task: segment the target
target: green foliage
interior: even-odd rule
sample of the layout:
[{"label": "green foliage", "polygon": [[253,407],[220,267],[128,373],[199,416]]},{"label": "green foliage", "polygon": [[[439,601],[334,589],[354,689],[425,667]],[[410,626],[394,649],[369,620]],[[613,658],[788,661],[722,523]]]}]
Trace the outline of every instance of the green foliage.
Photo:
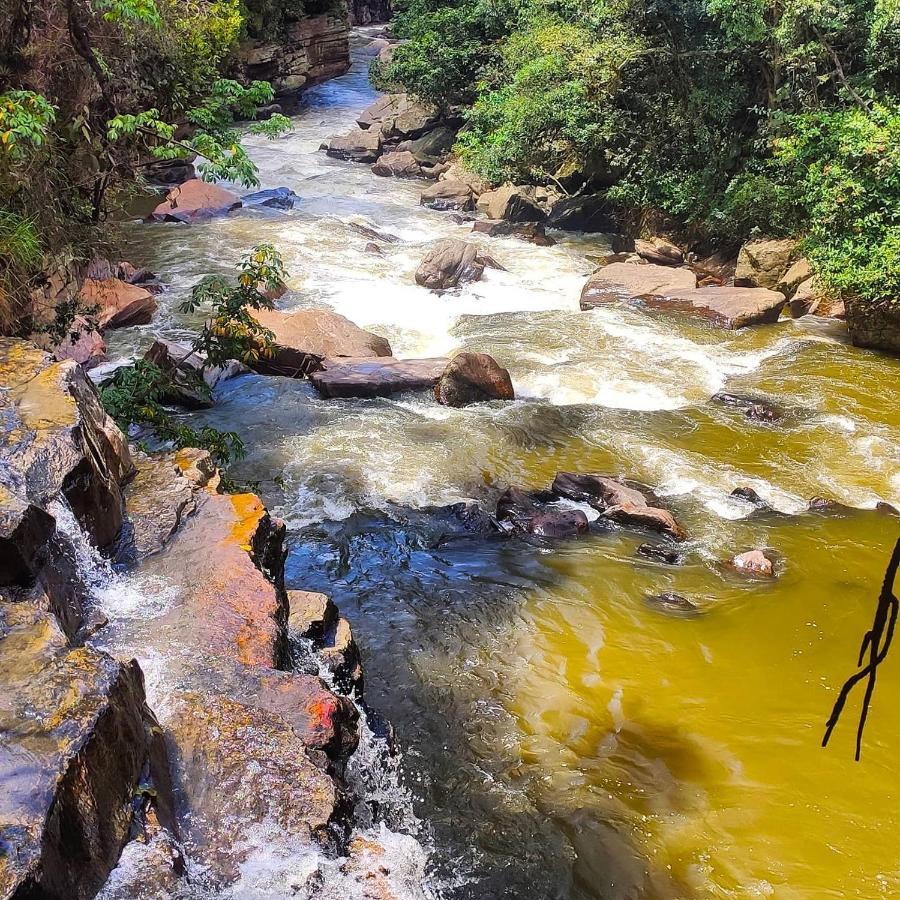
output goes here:
[{"label": "green foliage", "polygon": [[103,18],[109,22],[120,23],[139,22],[155,27],[160,27],[163,23],[154,0],[91,0],[93,8],[101,13]]},{"label": "green foliage", "polygon": [[194,350],[203,355],[208,366],[221,366],[234,358],[249,365],[272,355],[273,334],[260,325],[250,311],[273,307],[272,295],[283,287],[286,275],[282,261],[274,246],[263,244],[254,248],[241,262],[237,282],[231,283],[220,276],[208,276],[195,286],[189,299],[181,307],[183,312],[193,312],[201,306],[212,306],[212,313],[199,338],[194,343]]},{"label": "green foliage", "polygon": [[100,395],[103,406],[126,434],[133,424],[150,426],[160,442],[169,443],[175,448],[195,447],[208,450],[218,465],[224,465],[233,459],[242,458],[245,452],[243,443],[236,433],[219,431],[209,426],[193,429],[176,420],[161,403],[172,386],[169,378],[158,366],[141,359],[132,365],[119,368],[101,388]]},{"label": "green foliage", "polygon": [[56,110],[44,97],[32,91],[14,90],[0,94],[0,167],[8,166],[22,159],[32,150],[44,145],[56,117]]}]

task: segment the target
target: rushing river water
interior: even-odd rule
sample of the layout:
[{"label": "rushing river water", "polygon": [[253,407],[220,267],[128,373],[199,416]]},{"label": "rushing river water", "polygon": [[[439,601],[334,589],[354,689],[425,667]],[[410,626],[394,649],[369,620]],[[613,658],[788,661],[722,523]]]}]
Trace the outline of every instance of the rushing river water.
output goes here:
[{"label": "rushing river water", "polygon": [[[878,501],[900,502],[900,361],[848,347],[843,326],[810,318],[730,334],[679,318],[616,306],[581,313],[577,307],[594,239],[564,235],[553,249],[476,236],[509,271],[488,270],[483,281],[440,297],[415,285],[411,276],[430,243],[443,236],[468,237],[469,228],[417,204],[422,184],[374,177],[368,167],[328,159],[318,148],[375,98],[362,55],[349,75],[308,91],[293,133],[275,141],[249,140],[264,186],[291,186],[302,198],[293,212],[255,211],[191,227],[134,225],[127,257],[157,270],[170,287],[154,325],[113,336],[111,354],[130,358],[157,334],[186,338],[197,324],[176,312],[193,283],[208,272],[227,272],[254,243],[272,242],[285,257],[291,291],[278,305],[330,308],[389,338],[397,356],[435,356],[464,349],[489,352],[510,369],[519,400],[456,410],[440,407],[427,395],[375,401],[322,401],[305,381],[247,376],[225,384],[205,421],[241,433],[249,453],[229,474],[250,483],[289,525],[288,586],[328,591],[350,620],[364,655],[368,701],[396,725],[405,781],[430,832],[433,891],[446,898],[745,897],[895,896],[900,894],[900,795],[896,761],[900,755],[900,659],[883,666],[860,763],[853,763],[854,702],[828,751],[819,746],[826,717],[868,626],[899,520],[872,510]],[[490,504],[507,484],[545,488],[559,471],[618,473],[654,485],[691,533],[684,564],[673,568],[634,558],[641,536],[619,530],[556,546],[450,535],[434,507],[472,497]],[[777,581],[749,581],[723,572],[720,560],[750,547],[770,547],[780,559]],[[724,387],[772,398],[785,412],[776,425],[755,423],[710,398]],[[673,590],[704,607],[695,618],[669,618],[645,603],[646,594]],[[350,223],[363,223],[401,238],[376,257]],[[807,500],[818,494],[859,509],[842,515],[804,514]],[[728,495],[736,486],[751,486],[776,509],[766,516]]]}]

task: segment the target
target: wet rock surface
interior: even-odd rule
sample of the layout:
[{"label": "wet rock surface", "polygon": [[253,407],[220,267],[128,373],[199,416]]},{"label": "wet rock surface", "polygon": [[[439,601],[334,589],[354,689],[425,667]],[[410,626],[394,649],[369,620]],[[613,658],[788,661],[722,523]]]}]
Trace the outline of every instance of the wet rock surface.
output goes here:
[{"label": "wet rock surface", "polygon": [[649,294],[641,298],[648,306],[697,316],[706,319],[715,324],[730,329],[737,329],[755,325],[770,324],[777,322],[786,303],[785,295],[763,288],[708,286],[686,291],[672,291],[665,294]]},{"label": "wet rock surface", "polygon": [[368,358],[329,358],[322,361],[320,370],[311,373],[310,379],[321,395],[327,398],[365,398],[384,397],[399,393],[433,388],[449,362],[446,358],[419,359],[399,359],[392,357]]},{"label": "wet rock surface", "polygon": [[509,371],[503,368],[489,354],[473,353],[462,353],[454,357],[444,371],[435,387],[435,399],[443,405],[458,407],[493,400],[514,400],[515,395]]},{"label": "wet rock surface", "polygon": [[597,271],[587,282],[582,292],[580,303],[582,309],[587,310],[610,302],[642,300],[648,297],[663,296],[692,290],[696,287],[697,279],[695,273],[685,268],[672,268],[668,266],[638,265],[627,263],[613,263]]},{"label": "wet rock surface", "polygon": [[197,179],[193,179],[173,188],[167,195],[164,201],[157,206],[150,216],[152,221],[163,222],[176,222],[188,224],[227,214],[241,206],[241,200],[234,194],[216,185]]},{"label": "wet rock surface", "polygon": [[42,602],[8,603],[0,600],[0,849],[0,895],[7,897],[47,897],[56,900],[79,900],[93,897],[115,864],[132,822],[132,795],[148,756],[143,679],[136,663],[121,663],[106,654],[86,648],[71,648]]},{"label": "wet rock surface", "polygon": [[434,290],[445,290],[466,283],[478,281],[482,278],[485,267],[494,262],[487,257],[473,244],[454,239],[446,239],[436,243],[425,257],[415,273],[416,284]]},{"label": "wet rock surface", "polygon": [[497,505],[496,518],[501,523],[505,523],[515,532],[556,539],[572,538],[586,534],[589,530],[589,522],[583,510],[555,508],[545,502],[545,498],[512,486],[500,498]]}]

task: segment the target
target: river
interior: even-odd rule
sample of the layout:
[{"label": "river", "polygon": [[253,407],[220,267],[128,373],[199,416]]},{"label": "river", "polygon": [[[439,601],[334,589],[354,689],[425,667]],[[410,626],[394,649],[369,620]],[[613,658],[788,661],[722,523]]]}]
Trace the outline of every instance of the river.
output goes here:
[{"label": "river", "polygon": [[[127,258],[160,272],[168,287],[153,325],[111,335],[111,356],[127,359],[150,344],[153,333],[188,338],[197,323],[177,311],[195,281],[211,272],[227,273],[253,244],[271,241],[286,259],[290,291],[278,306],[330,308],[390,339],[396,356],[437,356],[465,349],[490,353],[511,370],[517,401],[454,410],[421,395],[389,400],[323,401],[305,381],[245,375],[220,387],[216,408],[191,418],[241,433],[249,454],[229,474],[253,486],[289,527],[288,587],[326,590],[350,620],[364,657],[368,701],[395,725],[403,779],[429,835],[431,891],[448,900],[503,898],[871,897],[900,895],[899,663],[883,666],[859,764],[853,761],[855,702],[827,751],[818,746],[837,688],[853,670],[860,640],[868,626],[899,521],[872,509],[879,500],[900,503],[900,361],[849,347],[841,325],[811,318],[729,333],[671,316],[614,306],[581,313],[577,304],[595,243],[590,236],[562,236],[554,248],[468,234],[469,227],[417,204],[422,183],[374,177],[366,166],[329,159],[318,147],[375,98],[359,48],[350,74],[308,91],[289,136],[247,140],[264,187],[289,186],[302,198],[293,212],[255,211],[188,227],[129,225]],[[546,488],[557,471],[617,473],[655,486],[691,534],[684,563],[673,568],[634,557],[641,536],[618,530],[558,545],[464,537],[443,540],[438,506],[468,498],[490,503],[509,484]],[[441,297],[415,285],[412,274],[432,242],[447,235],[479,240],[508,269]],[[780,560],[778,579],[751,582],[722,570],[720,560],[752,547],[770,547]],[[780,422],[764,425],[710,399],[724,388],[768,397],[785,410]],[[677,590],[703,607],[696,618],[670,618],[645,603],[645,595]],[[400,237],[379,256],[366,253],[355,221]],[[831,497],[856,509],[839,516],[803,513],[811,496]],[[739,485],[752,487],[777,510],[766,516],[728,494]]]}]

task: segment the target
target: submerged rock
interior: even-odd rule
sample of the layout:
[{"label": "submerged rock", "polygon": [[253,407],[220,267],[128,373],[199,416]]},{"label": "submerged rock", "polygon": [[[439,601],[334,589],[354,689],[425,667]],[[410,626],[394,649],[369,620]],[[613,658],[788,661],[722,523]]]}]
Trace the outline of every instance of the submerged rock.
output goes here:
[{"label": "submerged rock", "polygon": [[246,208],[263,207],[284,210],[291,210],[300,199],[294,191],[286,187],[279,187],[258,191],[241,197],[242,206]]},{"label": "submerged rock", "polygon": [[673,616],[692,617],[699,615],[703,610],[695,602],[683,596],[673,592],[667,592],[659,594],[646,596],[645,600],[651,607],[659,611]]},{"label": "submerged rock", "polygon": [[599,511],[602,517],[623,525],[649,529],[666,535],[677,541],[683,541],[688,537],[671,512],[658,506],[659,501],[652,492],[638,488],[608,476],[589,474],[558,473],[550,490],[556,495],[572,500],[588,503]]},{"label": "submerged rock", "polygon": [[584,512],[577,509],[565,509],[542,503],[536,495],[511,486],[500,498],[497,505],[496,518],[500,523],[505,523],[515,532],[547,538],[558,539],[572,538],[585,534],[589,531],[589,522]]},{"label": "submerged rock", "polygon": [[774,577],[775,570],[773,561],[765,551],[757,549],[739,554],[731,558],[728,563],[729,568],[741,573],[768,578]]},{"label": "submerged rock", "polygon": [[644,543],[638,547],[636,553],[643,558],[669,565],[678,565],[681,561],[681,554],[676,550],[668,546],[656,545]]},{"label": "submerged rock", "polygon": [[492,236],[510,236],[540,246],[555,246],[555,240],[547,235],[544,223],[530,222],[516,223],[500,220],[479,220],[473,223],[472,231],[476,233],[483,233]]},{"label": "submerged rock", "polygon": [[323,359],[339,357],[391,357],[390,343],[384,338],[360,328],[343,316],[326,310],[300,309],[290,312],[262,309],[250,312],[254,318],[274,335],[274,355],[269,359],[259,359],[253,367],[262,374],[285,375],[295,377],[303,376],[319,367]]},{"label": "submerged rock", "polygon": [[474,403],[495,400],[514,400],[515,395],[509,371],[503,368],[489,354],[475,353],[461,353],[454,357],[444,371],[435,387],[435,399],[443,405],[459,407]]},{"label": "submerged rock", "polygon": [[192,179],[170,190],[163,202],[158,205],[150,216],[151,220],[161,222],[178,222],[188,224],[223,215],[239,208],[242,204],[240,199],[234,194],[214,184],[197,179]]},{"label": "submerged rock", "polygon": [[717,393],[711,398],[712,402],[738,409],[744,410],[745,416],[752,421],[765,422],[769,423],[778,421],[782,418],[783,412],[780,408],[767,398],[755,395],[748,395],[722,391]]},{"label": "submerged rock", "polygon": [[320,369],[310,374],[310,379],[321,395],[327,398],[365,398],[384,397],[407,391],[430,389],[434,387],[449,362],[446,358],[418,359],[399,359],[391,357],[370,358],[330,358],[322,361]]}]

